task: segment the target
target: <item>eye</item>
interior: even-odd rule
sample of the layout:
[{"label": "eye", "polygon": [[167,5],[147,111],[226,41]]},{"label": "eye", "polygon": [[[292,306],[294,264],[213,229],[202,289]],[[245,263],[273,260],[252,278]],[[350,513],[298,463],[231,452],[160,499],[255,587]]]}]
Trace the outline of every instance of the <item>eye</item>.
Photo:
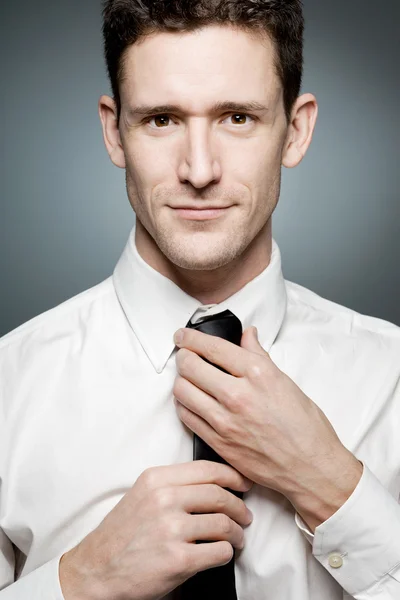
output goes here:
[{"label": "eye", "polygon": [[[145,122],[149,124],[154,128],[159,128],[157,129],[166,128],[171,124],[172,118],[167,114],[160,114],[158,115],[154,115],[146,119]],[[231,124],[239,126],[240,125],[246,125],[246,119],[250,119],[254,121],[253,117],[247,114],[241,113],[230,114]],[[151,124],[154,120],[154,125]]]},{"label": "eye", "polygon": [[229,117],[232,119],[232,124],[237,125],[243,125],[248,124],[244,121],[247,119],[253,119],[250,115],[239,113],[235,113],[237,114],[233,114]]},{"label": "eye", "polygon": [[156,123],[156,128],[164,128],[169,126],[171,120],[169,116],[167,115],[156,115],[151,117],[146,121],[149,123],[154,120],[155,125]]}]

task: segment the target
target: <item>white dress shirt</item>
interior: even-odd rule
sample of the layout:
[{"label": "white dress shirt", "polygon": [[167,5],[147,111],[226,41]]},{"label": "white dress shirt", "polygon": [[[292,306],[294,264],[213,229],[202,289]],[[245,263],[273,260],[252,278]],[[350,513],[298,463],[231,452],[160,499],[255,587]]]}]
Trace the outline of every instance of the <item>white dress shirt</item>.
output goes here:
[{"label": "white dress shirt", "polygon": [[362,478],[347,502],[312,534],[284,496],[256,484],[243,496],[255,519],[245,530],[245,549],[236,552],[235,572],[238,600],[400,600],[400,328],[388,322],[356,313],[283,278],[280,251],[274,240],[270,266],[222,304],[204,306],[150,266],[137,253],[134,227],[112,277],[18,327],[0,340],[0,591],[0,600],[63,600],[58,571],[60,557],[96,528],[147,467],[192,461],[193,434],[177,417],[172,391],[176,375],[174,331],[203,316],[229,309],[241,320],[243,329],[256,325],[260,342],[272,359],[326,414],[342,442],[364,465]]}]

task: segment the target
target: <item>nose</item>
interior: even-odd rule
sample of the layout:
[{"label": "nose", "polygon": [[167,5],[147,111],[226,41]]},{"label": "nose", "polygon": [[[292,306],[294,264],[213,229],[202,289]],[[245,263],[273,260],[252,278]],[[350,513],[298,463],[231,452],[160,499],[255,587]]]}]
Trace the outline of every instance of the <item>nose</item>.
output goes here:
[{"label": "nose", "polygon": [[215,146],[211,138],[212,135],[207,124],[199,120],[189,124],[185,133],[185,137],[183,154],[178,171],[178,175],[182,183],[189,183],[196,188],[203,188],[212,183],[217,183],[221,177],[221,167],[219,161],[215,155]]}]

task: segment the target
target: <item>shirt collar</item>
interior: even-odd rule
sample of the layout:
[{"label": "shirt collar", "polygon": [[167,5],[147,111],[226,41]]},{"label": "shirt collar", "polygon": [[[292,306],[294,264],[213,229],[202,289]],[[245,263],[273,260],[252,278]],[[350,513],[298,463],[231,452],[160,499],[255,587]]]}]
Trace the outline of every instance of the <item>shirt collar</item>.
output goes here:
[{"label": "shirt collar", "polygon": [[205,305],[189,295],[173,282],[146,263],[138,253],[135,241],[136,223],[131,232],[127,243],[113,273],[113,281],[118,299],[132,329],[157,373],[161,373],[175,347],[173,336],[177,329],[185,327],[190,320],[194,323],[201,317],[221,312],[227,309],[231,310],[241,321],[243,330],[251,326],[257,327],[259,340],[268,353],[281,327],[285,315],[287,302],[285,284],[281,268],[281,254],[276,242],[272,239],[272,253],[270,263],[263,272],[226,300],[218,304]]}]

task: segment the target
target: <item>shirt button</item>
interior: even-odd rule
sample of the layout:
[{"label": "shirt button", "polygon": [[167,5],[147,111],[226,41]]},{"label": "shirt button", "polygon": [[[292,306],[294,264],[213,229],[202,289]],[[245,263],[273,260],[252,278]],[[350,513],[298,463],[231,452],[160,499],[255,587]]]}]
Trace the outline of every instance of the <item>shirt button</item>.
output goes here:
[{"label": "shirt button", "polygon": [[333,568],[340,568],[343,564],[343,560],[341,555],[337,553],[333,553],[329,555],[329,565]]}]

